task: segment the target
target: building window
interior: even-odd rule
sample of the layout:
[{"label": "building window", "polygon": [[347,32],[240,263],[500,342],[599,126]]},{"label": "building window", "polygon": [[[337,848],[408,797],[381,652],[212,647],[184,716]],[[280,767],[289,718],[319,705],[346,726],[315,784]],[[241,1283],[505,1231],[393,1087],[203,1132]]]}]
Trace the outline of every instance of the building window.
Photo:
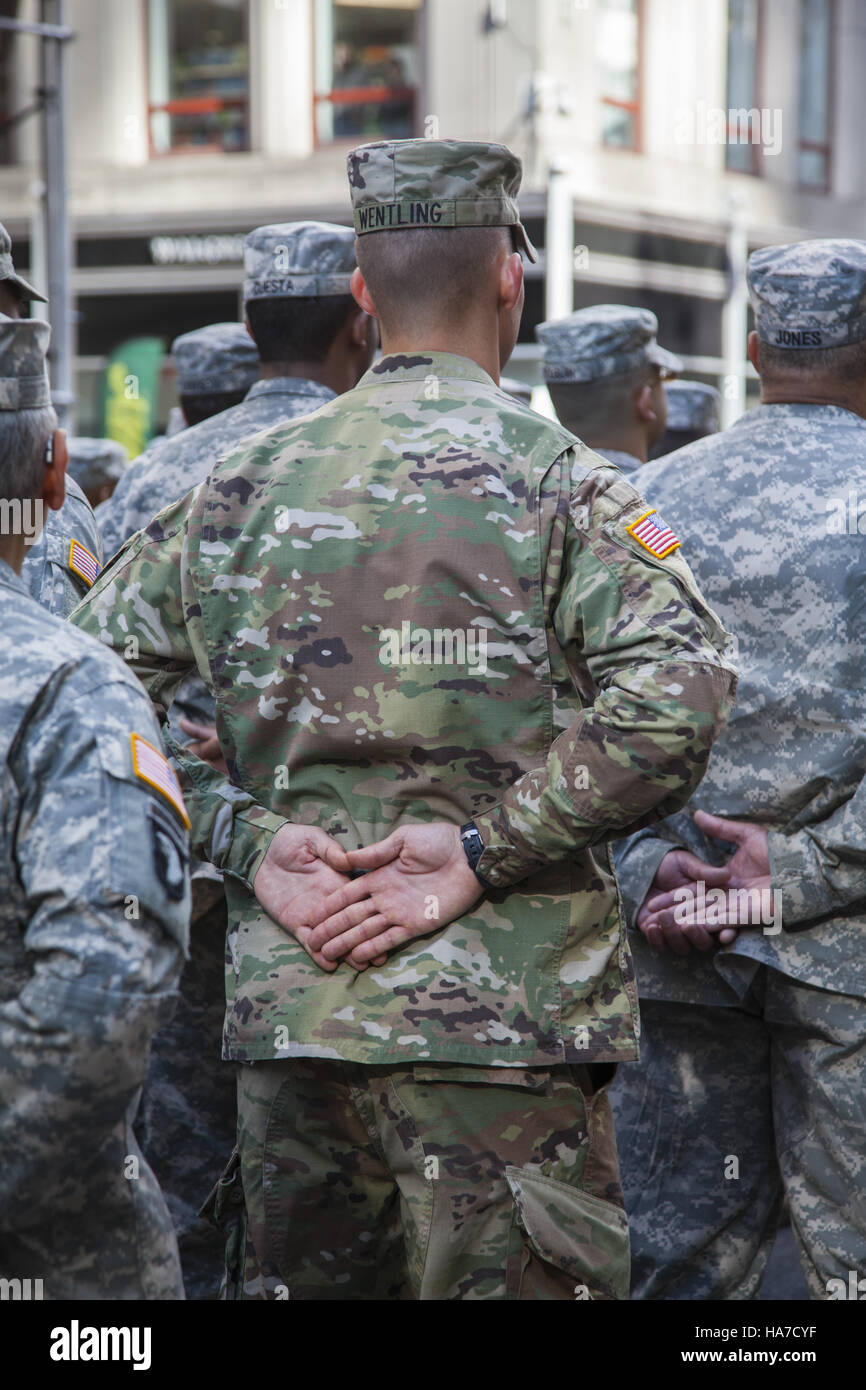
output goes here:
[{"label": "building window", "polygon": [[800,186],[820,191],[828,191],[830,182],[830,109],[833,0],[800,0],[800,42],[799,65],[797,174]]},{"label": "building window", "polygon": [[600,74],[601,118],[601,139],[605,146],[634,150],[640,149],[640,85],[642,0],[600,0],[597,21],[595,52]]},{"label": "building window", "polygon": [[234,152],[249,149],[249,81],[248,0],[148,0],[149,44],[149,111],[151,151],[155,154],[199,152]]},{"label": "building window", "polygon": [[344,139],[408,138],[415,134],[419,73],[418,23],[421,0],[381,0],[374,5],[353,0],[316,0],[316,136],[318,143]]},{"label": "building window", "polygon": [[[756,144],[746,136],[753,133],[753,121],[760,121],[757,85],[760,20],[760,0],[728,0],[727,82],[728,139],[726,145],[725,160],[726,168],[733,171],[756,174],[759,170]],[[755,113],[743,119],[735,117],[732,125],[731,113]]]}]

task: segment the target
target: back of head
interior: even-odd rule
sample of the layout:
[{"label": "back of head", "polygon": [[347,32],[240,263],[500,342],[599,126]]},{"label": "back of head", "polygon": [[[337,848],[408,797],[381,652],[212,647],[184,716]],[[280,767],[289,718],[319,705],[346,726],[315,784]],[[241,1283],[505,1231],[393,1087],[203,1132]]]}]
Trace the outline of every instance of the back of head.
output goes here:
[{"label": "back of head", "polygon": [[763,388],[776,399],[813,401],[818,397],[847,403],[853,393],[866,392],[866,241],[847,239],[820,239],[762,248],[751,255],[746,272],[758,341],[758,369]]},{"label": "back of head", "polygon": [[349,316],[359,311],[350,291],[351,274],[355,268],[354,236],[350,228],[323,222],[307,221],[257,227],[245,237],[245,262],[244,301],[249,327],[263,364],[324,362]]}]

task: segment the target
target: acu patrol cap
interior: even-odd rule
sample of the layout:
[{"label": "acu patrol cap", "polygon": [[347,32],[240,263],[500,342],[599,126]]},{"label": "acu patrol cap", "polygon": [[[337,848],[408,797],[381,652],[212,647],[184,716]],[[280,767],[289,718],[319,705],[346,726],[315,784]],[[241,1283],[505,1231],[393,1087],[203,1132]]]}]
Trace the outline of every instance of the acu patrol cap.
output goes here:
[{"label": "acu patrol cap", "polygon": [[659,346],[656,339],[658,324],[655,314],[646,309],[614,304],[603,304],[579,310],[560,320],[553,320],[537,325],[536,335],[542,346],[545,382],[588,382],[627,373],[645,364],[657,366],[667,374],[680,374],[684,365],[678,357]]},{"label": "acu patrol cap", "polygon": [[25,278],[16,272],[11,253],[12,243],[10,235],[4,225],[0,222],[0,281],[9,281],[13,283],[25,299],[47,302],[46,297],[35,289]]},{"label": "acu patrol cap", "polygon": [[67,470],[83,490],[94,489],[109,483],[116,483],[129,465],[129,456],[123,445],[113,439],[90,437],[67,437],[68,463]]},{"label": "acu patrol cap", "polygon": [[759,339],[771,346],[786,349],[835,348],[855,343],[866,338],[866,242],[852,239],[818,239],[763,248],[751,254],[747,268],[747,283]]},{"label": "acu patrol cap", "polygon": [[705,434],[717,433],[719,428],[721,394],[713,387],[696,381],[686,380],[673,380],[665,383],[664,387],[667,398],[667,430],[701,431]]},{"label": "acu patrol cap", "polygon": [[176,366],[178,390],[182,396],[247,390],[259,379],[260,362],[257,347],[242,323],[226,322],[209,325],[179,336],[172,344],[172,352]]},{"label": "acu patrol cap", "polygon": [[42,408],[52,404],[46,362],[46,354],[50,338],[50,327],[45,321],[34,319],[10,319],[0,319],[0,410],[11,411]]},{"label": "acu patrol cap", "polygon": [[522,160],[504,145],[487,142],[421,139],[376,142],[359,146],[348,154],[348,172],[355,228],[359,236],[372,232],[441,227],[513,226],[519,244],[533,263],[538,256],[521,222],[516,200],[522,177]]},{"label": "acu patrol cap", "polygon": [[355,268],[354,235],[350,228],[317,220],[260,226],[245,237],[244,263],[245,275],[243,291],[244,300],[279,297],[315,297],[350,294],[350,277]]}]

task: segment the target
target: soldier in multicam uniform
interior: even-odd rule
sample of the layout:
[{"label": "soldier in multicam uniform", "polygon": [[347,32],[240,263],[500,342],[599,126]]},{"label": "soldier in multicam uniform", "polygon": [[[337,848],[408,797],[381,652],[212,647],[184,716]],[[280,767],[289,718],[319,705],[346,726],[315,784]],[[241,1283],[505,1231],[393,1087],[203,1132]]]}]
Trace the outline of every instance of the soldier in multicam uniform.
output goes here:
[{"label": "soldier in multicam uniform", "polygon": [[663,382],[683,370],[682,361],[657,343],[658,321],[650,310],[615,304],[603,304],[579,310],[565,318],[540,324],[535,333],[542,347],[544,377],[555,410],[562,424],[591,448],[626,473],[632,473],[648,460],[650,449],[665,434],[667,403]]},{"label": "soldier in multicam uniform", "polygon": [[[183,336],[173,344],[183,408],[192,425],[135,464],[117,495],[114,519],[120,523],[117,544],[204,477],[222,453],[264,427],[308,413],[357,380],[369,364],[378,342],[375,322],[360,310],[348,290],[355,263],[353,231],[336,225],[304,222],[258,228],[246,238],[244,293],[251,329],[262,350],[261,381],[258,349],[243,325],[220,324]],[[221,1234],[199,1216],[200,1205],[217,1179],[235,1142],[237,1121],[235,1069],[220,1060],[220,1040],[225,1010],[226,903],[220,874],[208,863],[193,868],[194,905],[190,959],[181,979],[181,1002],[172,1023],[157,1038],[137,1124],[140,1142],[165,1191],[177,1232],[188,1298],[216,1298],[223,1268]],[[214,717],[213,697],[198,674],[181,686],[170,717],[175,738],[196,737],[195,749],[204,755]],[[196,425],[194,412],[227,391],[240,392],[244,400]]]},{"label": "soldier in multicam uniform", "polygon": [[[20,533],[0,536],[0,991],[0,1274],[4,1281],[37,1280],[41,1296],[51,1299],[170,1299],[183,1297],[176,1243],[163,1197],[136,1144],[131,1123],[146,1070],[149,1038],[173,1010],[189,911],[186,816],[177,780],[162,752],[158,725],[140,686],[111,652],[36,605],[19,578],[26,540]],[[40,498],[53,509],[63,498],[64,442],[51,406],[44,357],[50,328],[38,320],[0,321],[0,492],[5,510]]]},{"label": "soldier in multicam uniform", "polygon": [[199,849],[225,870],[229,915],[225,1056],[239,1061],[239,1148],[213,1197],[214,1216],[229,1227],[228,1275],[233,1296],[253,1298],[625,1298],[628,1288],[628,1242],[605,1086],[615,1061],[635,1057],[636,1002],[606,838],[679,807],[699,779],[736,681],[718,654],[726,639],[676,552],[658,557],[629,530],[646,509],[632,486],[566,431],[510,399],[496,384],[516,339],[524,296],[520,244],[533,256],[516,208],[521,162],[501,144],[416,140],[363,146],[348,157],[360,263],[352,284],[359,303],[379,316],[385,354],[356,387],[303,420],[269,430],[223,461],[191,496],[165,511],[124,551],[76,619],[117,647],[133,632],[141,644],[134,668],[163,709],[191,663],[212,680],[229,782],[179,749]]},{"label": "soldier in multicam uniform", "polygon": [[663,436],[650,450],[649,459],[655,459],[718,431],[720,426],[720,394],[716,388],[698,381],[687,379],[675,379],[666,382],[664,386],[667,406],[665,431]]},{"label": "soldier in multicam uniform", "polygon": [[[248,326],[260,358],[260,377],[247,392],[242,402],[167,439],[136,461],[100,518],[107,556],[119,549],[136,531],[145,527],[157,512],[200,482],[216,461],[249,436],[265,428],[310,412],[356,383],[372,359],[378,343],[375,327],[353,301],[348,286],[354,264],[354,238],[349,228],[321,222],[298,222],[257,227],[245,238],[243,295]],[[201,357],[199,370],[215,381],[226,380],[227,363],[214,370]],[[248,356],[240,357],[235,349],[238,370],[248,370]]]},{"label": "soldier in multicam uniform", "polygon": [[110,497],[129,465],[128,453],[123,445],[113,439],[81,436],[67,437],[68,464],[67,477],[73,478],[84,493],[91,507],[96,508]]},{"label": "soldier in multicam uniform", "polygon": [[[866,1274],[866,954],[866,742],[863,683],[866,660],[863,499],[866,495],[866,242],[829,240],[770,247],[752,254],[747,276],[756,323],[748,353],[761,378],[762,402],[734,425],[649,465],[638,475],[648,497],[681,527],[702,587],[737,637],[741,698],[688,810],[617,848],[618,871],[629,917],[639,925],[633,940],[643,1019],[642,1064],[620,1070],[614,1089],[624,1183],[632,1233],[634,1296],[650,1299],[749,1299],[758,1294],[784,1190],[809,1292],[816,1300],[834,1296],[831,1280]],[[859,534],[848,496],[860,498]],[[703,881],[704,904],[691,902]]]}]

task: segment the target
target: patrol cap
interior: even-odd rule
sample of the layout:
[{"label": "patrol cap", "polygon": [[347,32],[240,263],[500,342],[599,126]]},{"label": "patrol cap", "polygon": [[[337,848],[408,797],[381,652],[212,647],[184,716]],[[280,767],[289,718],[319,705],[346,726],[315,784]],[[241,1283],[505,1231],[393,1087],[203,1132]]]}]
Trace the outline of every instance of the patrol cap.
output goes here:
[{"label": "patrol cap", "polygon": [[527,383],[515,378],[500,376],[500,389],[527,406],[531,405],[532,387]]},{"label": "patrol cap", "polygon": [[46,297],[38,291],[22,276],[16,272],[11,253],[12,243],[10,235],[4,225],[0,222],[0,281],[11,281],[20,291],[24,298],[47,302]]},{"label": "patrol cap", "polygon": [[537,254],[521,222],[516,200],[522,177],[522,160],[504,145],[488,142],[422,139],[370,142],[349,152],[348,173],[356,234],[433,227],[513,226],[519,242],[531,261],[537,261]]},{"label": "patrol cap", "polygon": [[11,411],[42,408],[51,405],[51,399],[46,360],[46,354],[50,338],[50,327],[45,321],[34,319],[1,319],[0,324],[0,410]]},{"label": "patrol cap", "polygon": [[354,235],[350,228],[317,220],[258,226],[246,236],[244,246],[244,301],[260,298],[343,295],[350,293],[350,278],[355,268]]},{"label": "patrol cap", "polygon": [[614,304],[603,304],[578,310],[565,318],[541,323],[536,329],[536,335],[542,346],[545,382],[586,382],[630,372],[645,364],[652,364],[673,375],[683,371],[683,361],[657,344],[658,323],[655,314],[646,309]]},{"label": "patrol cap", "polygon": [[751,254],[747,268],[747,283],[759,340],[775,347],[795,349],[833,348],[855,343],[866,337],[866,242],[852,239],[817,239],[790,244],[765,247]]},{"label": "patrol cap", "polygon": [[706,434],[718,433],[719,425],[721,396],[714,387],[696,381],[679,379],[665,382],[664,388],[667,398],[667,430],[700,431]]},{"label": "patrol cap", "polygon": [[259,378],[260,362],[257,348],[243,324],[235,322],[224,322],[206,326],[177,337],[171,345],[177,373],[178,392],[184,396],[220,392],[247,391]]},{"label": "patrol cap", "polygon": [[95,489],[105,484],[118,482],[129,464],[129,456],[123,445],[113,439],[90,437],[67,437],[68,463],[67,470],[83,490]]}]

